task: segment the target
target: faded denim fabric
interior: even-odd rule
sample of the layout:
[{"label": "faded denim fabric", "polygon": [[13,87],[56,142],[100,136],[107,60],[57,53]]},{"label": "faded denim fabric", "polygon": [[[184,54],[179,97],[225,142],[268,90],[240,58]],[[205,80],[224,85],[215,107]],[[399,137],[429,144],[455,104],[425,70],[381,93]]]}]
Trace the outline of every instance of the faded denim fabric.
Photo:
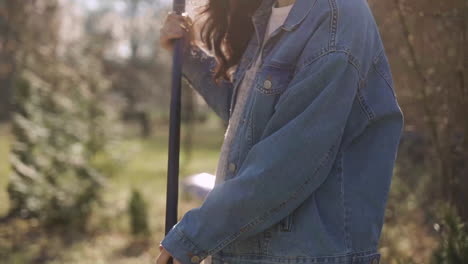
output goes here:
[{"label": "faded denim fabric", "polygon": [[[254,82],[233,147],[229,154],[226,179],[214,187],[200,207],[190,210],[172,229],[161,243],[176,259],[185,264],[198,263],[211,254],[213,263],[379,263],[378,243],[384,219],[384,213],[397,151],[403,125],[403,116],[394,93],[391,71],[375,21],[365,0],[297,0],[283,26],[274,32],[265,45],[261,63]],[[275,0],[264,0],[253,17],[255,32],[231,82],[226,81],[217,86],[211,79],[211,71],[215,65],[214,59],[195,46],[185,51],[184,76],[221,118],[227,122],[235,104],[234,96],[245,72],[259,53],[269,15]]]}]

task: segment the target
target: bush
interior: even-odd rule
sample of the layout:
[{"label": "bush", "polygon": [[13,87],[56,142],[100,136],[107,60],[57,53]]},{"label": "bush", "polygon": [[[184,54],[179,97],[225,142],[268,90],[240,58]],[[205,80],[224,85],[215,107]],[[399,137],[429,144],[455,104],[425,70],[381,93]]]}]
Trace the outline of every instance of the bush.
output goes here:
[{"label": "bush", "polygon": [[15,88],[15,111],[13,117],[13,131],[15,139],[11,152],[12,173],[8,189],[11,204],[10,216],[18,216],[28,218],[37,218],[48,224],[72,226],[80,230],[85,228],[94,204],[99,201],[99,195],[107,180],[96,165],[97,156],[106,152],[112,130],[110,113],[102,103],[98,103],[105,88],[105,83],[93,83],[93,76],[88,76],[87,82],[75,77],[79,71],[69,71],[64,67],[48,76],[42,76],[31,71],[23,70]]},{"label": "bush", "polygon": [[441,238],[439,248],[434,252],[433,261],[434,264],[455,264],[468,263],[468,227],[455,212],[455,210],[447,209],[444,214],[444,218],[441,225],[436,224],[435,227],[440,232]]},{"label": "bush", "polygon": [[128,210],[129,210],[131,230],[133,235],[149,235],[148,214],[148,207],[141,193],[137,190],[133,190],[131,198],[129,202]]}]

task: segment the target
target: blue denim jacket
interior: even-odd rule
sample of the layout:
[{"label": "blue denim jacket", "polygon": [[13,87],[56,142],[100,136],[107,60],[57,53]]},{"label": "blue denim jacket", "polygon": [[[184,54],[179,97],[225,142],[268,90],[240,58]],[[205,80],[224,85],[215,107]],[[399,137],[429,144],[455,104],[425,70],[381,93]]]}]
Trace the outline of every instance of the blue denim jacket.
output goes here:
[{"label": "blue denim jacket", "polygon": [[[184,264],[198,263],[211,254],[213,263],[379,263],[378,243],[384,219],[384,213],[404,118],[395,96],[390,68],[375,21],[365,0],[297,0],[284,24],[274,32],[265,45],[261,60],[233,146],[229,153],[226,179],[214,187],[200,207],[188,211],[161,243],[173,256]],[[252,18],[255,28],[255,32],[231,82],[225,81],[217,86],[211,79],[211,71],[215,65],[214,59],[195,47],[186,50],[184,76],[221,118],[227,121],[235,104],[234,96],[247,68],[252,64],[259,53],[271,8],[276,0],[264,0]]]}]

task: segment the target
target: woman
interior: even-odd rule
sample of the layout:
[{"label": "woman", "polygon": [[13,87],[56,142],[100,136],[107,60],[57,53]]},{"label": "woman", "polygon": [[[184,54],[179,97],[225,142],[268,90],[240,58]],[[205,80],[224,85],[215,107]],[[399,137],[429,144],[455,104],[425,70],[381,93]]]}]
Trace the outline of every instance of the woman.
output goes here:
[{"label": "woman", "polygon": [[[218,166],[216,185],[199,208],[192,209],[175,225],[161,243],[158,264],[164,264],[172,256],[177,264],[199,263],[210,255],[212,263],[379,263],[378,243],[384,219],[384,212],[404,118],[395,96],[391,73],[376,24],[365,0],[233,0],[229,1],[209,0],[200,32],[202,43],[213,56],[209,56],[193,42],[185,49],[184,76],[221,118],[229,123]],[[170,51],[172,40],[194,32],[187,17],[170,14],[161,32],[161,44]]]}]

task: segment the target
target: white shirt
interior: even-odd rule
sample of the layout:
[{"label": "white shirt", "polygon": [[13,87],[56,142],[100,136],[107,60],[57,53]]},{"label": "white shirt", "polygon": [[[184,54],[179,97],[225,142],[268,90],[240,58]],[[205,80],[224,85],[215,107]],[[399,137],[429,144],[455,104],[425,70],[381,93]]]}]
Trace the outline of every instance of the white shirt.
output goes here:
[{"label": "white shirt", "polygon": [[[225,178],[225,173],[228,166],[227,161],[229,151],[241,120],[247,98],[254,79],[260,63],[261,54],[260,53],[255,62],[246,72],[237,92],[237,96],[235,106],[226,131],[216,172],[216,185]],[[284,23],[289,13],[293,6],[293,4],[282,7],[272,7],[272,12],[268,24],[263,43],[265,43],[273,32]]]}]

